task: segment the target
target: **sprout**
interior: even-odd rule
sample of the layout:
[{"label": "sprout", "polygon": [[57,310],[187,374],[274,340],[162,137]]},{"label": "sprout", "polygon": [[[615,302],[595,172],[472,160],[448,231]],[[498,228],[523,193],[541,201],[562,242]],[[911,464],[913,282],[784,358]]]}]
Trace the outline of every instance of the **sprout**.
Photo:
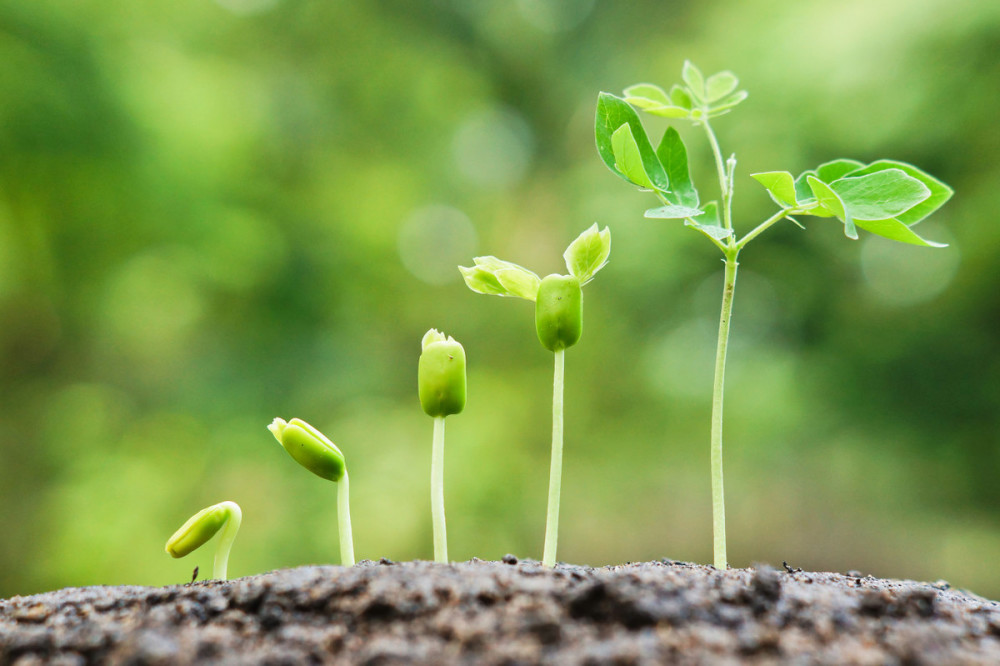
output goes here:
[{"label": "sprout", "polygon": [[448,562],[443,486],[444,482],[443,459],[444,454],[445,416],[462,412],[466,402],[466,354],[461,344],[435,329],[429,329],[422,339],[422,350],[418,365],[418,391],[421,405],[426,414],[434,418],[431,477],[431,497],[435,561],[443,563]]},{"label": "sprout", "polygon": [[548,276],[541,281],[537,295],[535,312],[536,330],[539,340],[546,349],[555,352],[572,346],[578,342],[582,333],[582,289],[579,281],[576,277],[553,274]]},{"label": "sprout", "polygon": [[[768,229],[786,219],[799,227],[798,216],[835,219],[842,223],[846,238],[859,239],[858,229],[895,241],[926,247],[944,247],[919,235],[911,228],[943,205],[953,194],[951,187],[908,163],[882,159],[867,165],[852,159],[836,159],[796,175],[780,170],[750,174],[764,187],[779,210],[739,238],[732,211],[736,157],[724,158],[710,121],[729,112],[747,97],[746,91],[738,90],[738,78],[728,70],[706,77],[690,61],[685,61],[681,76],[684,81],[668,90],[646,82],[628,87],[622,98],[606,92],[599,95],[595,120],[595,136],[600,157],[613,174],[656,196],[662,206],[645,211],[645,218],[683,220],[683,225],[701,233],[721,251],[725,261],[723,292],[717,341],[712,404],[710,452],[713,517],[714,566],[725,570],[727,563],[723,472],[723,403],[727,354],[739,255],[744,247]],[[677,129],[668,126],[655,150],[635,109],[655,116],[688,120],[703,130],[714,157],[720,200],[703,203],[689,173],[687,149]]]},{"label": "sprout", "polygon": [[543,559],[544,566],[554,566],[556,559],[562,464],[563,432],[564,356],[566,349],[579,341],[582,331],[582,289],[608,261],[611,244],[610,229],[600,230],[596,223],[571,242],[563,256],[570,275],[550,275],[543,279],[524,267],[490,256],[474,258],[474,267],[459,267],[469,288],[478,293],[521,298],[535,302],[536,333],[541,344],[554,354],[552,447],[548,504]]},{"label": "sprout", "polygon": [[229,554],[234,540],[241,524],[242,514],[240,507],[233,501],[224,501],[201,510],[185,522],[166,542],[165,551],[175,558],[182,558],[197,549],[213,537],[221,528],[225,527],[219,541],[214,560],[213,579],[226,580]]},{"label": "sprout", "polygon": [[307,423],[297,418],[287,422],[280,418],[275,418],[268,428],[279,442],[292,457],[304,467],[318,476],[338,484],[338,522],[341,559],[343,566],[353,566],[355,562],[349,504],[349,480],[344,457],[338,447],[319,431]]}]

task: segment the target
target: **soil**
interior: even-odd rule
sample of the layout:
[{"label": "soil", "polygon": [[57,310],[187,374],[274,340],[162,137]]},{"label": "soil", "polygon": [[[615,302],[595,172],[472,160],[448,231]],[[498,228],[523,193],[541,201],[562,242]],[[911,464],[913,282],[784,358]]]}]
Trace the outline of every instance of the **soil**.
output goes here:
[{"label": "soil", "polygon": [[638,563],[600,568],[560,565],[553,570],[508,555],[502,562],[473,561],[448,565],[421,562],[365,561],[354,567],[308,566],[223,582],[212,581],[158,588],[130,586],[73,588],[0,601],[0,664],[162,664],[187,663],[256,664],[353,663],[361,664],[448,663],[505,664],[1000,664],[1000,603],[950,588],[948,584],[879,579],[858,574],[817,573],[765,567],[719,571],[712,567],[669,561]]}]

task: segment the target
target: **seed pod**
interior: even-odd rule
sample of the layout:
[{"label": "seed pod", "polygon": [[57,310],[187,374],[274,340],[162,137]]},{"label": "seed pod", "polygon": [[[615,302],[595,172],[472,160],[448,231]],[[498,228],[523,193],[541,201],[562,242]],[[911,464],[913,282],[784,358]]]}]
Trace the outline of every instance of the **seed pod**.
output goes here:
[{"label": "seed pod", "polygon": [[535,314],[536,330],[539,340],[545,348],[553,352],[570,347],[578,342],[582,333],[582,291],[580,283],[576,277],[552,274],[542,280],[537,294]]},{"label": "seed pod", "polygon": [[318,476],[331,481],[338,482],[344,477],[346,470],[346,463],[342,452],[325,436],[312,426],[297,417],[288,422],[276,417],[268,428],[279,442],[292,457],[304,467]]},{"label": "seed pod", "polygon": [[[187,520],[170,538],[166,544],[166,552],[175,558],[184,557],[204,544],[214,536],[230,517],[235,504],[231,502],[223,502],[203,509]],[[238,506],[234,511],[239,511]]]},{"label": "seed pod", "polygon": [[421,405],[426,414],[433,417],[443,417],[462,412],[466,403],[466,357],[463,345],[432,328],[425,335],[422,341],[422,352],[419,359],[418,370],[418,389]]}]

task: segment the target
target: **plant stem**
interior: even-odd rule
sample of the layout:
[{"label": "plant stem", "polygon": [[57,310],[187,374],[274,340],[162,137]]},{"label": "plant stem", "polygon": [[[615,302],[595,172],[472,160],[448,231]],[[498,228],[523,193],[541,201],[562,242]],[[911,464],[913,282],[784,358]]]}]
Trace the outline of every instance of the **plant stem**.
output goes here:
[{"label": "plant stem", "polygon": [[439,416],[434,418],[431,483],[431,494],[434,548],[435,561],[448,564],[447,541],[444,501],[444,451],[445,429],[445,417]]},{"label": "plant stem", "polygon": [[725,264],[725,278],[717,347],[713,396],[711,439],[711,465],[714,551],[714,564],[717,569],[723,570],[727,568],[722,447],[723,421],[723,399],[727,350],[737,270],[738,250],[727,253]]},{"label": "plant stem", "polygon": [[554,567],[556,560],[561,484],[563,440],[563,406],[565,349],[554,351],[553,413],[552,446],[550,469],[550,478],[546,530],[543,557],[543,566]]},{"label": "plant stem", "polygon": [[769,228],[786,217],[802,212],[801,209],[793,208],[779,211],[745,235],[736,245],[737,250],[741,250],[745,245]]},{"label": "plant stem", "polygon": [[340,540],[341,561],[343,566],[354,566],[355,560],[349,501],[349,479],[346,469],[343,476],[337,483],[338,487],[338,525]]},{"label": "plant stem", "polygon": [[[712,149],[717,169],[720,187],[721,199],[721,206],[723,214],[723,224],[726,229],[732,229],[731,208],[731,190],[729,186],[729,180],[727,176],[725,163],[722,157],[720,146],[707,118],[705,118],[700,121],[705,129],[708,139]],[[730,244],[734,241],[730,240]]]},{"label": "plant stem", "polygon": [[222,530],[214,558],[213,573],[213,578],[219,580],[227,580],[228,559],[234,541],[241,524],[242,515],[240,507],[236,503],[227,501],[222,503],[227,507],[229,515]]}]

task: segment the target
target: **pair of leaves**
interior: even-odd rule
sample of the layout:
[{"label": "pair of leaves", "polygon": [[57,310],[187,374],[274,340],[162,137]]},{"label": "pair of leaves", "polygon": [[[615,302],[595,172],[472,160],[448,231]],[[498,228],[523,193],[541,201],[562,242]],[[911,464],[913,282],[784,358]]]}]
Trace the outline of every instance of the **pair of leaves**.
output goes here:
[{"label": "pair of leaves", "polygon": [[669,178],[634,109],[622,99],[609,93],[600,93],[598,100],[595,124],[595,135],[599,154],[610,170],[620,177],[641,187],[657,190],[664,193],[669,191]]},{"label": "pair of leaves", "polygon": [[687,226],[691,226],[717,241],[725,240],[733,232],[719,225],[717,207],[714,203],[701,207],[698,193],[691,180],[686,148],[677,130],[671,127],[666,130],[658,146],[654,149],[633,106],[653,115],[698,120],[727,112],[747,96],[746,91],[735,91],[739,81],[732,72],[724,71],[706,78],[690,61],[686,61],[682,73],[684,85],[674,85],[669,93],[658,86],[646,83],[637,84],[626,88],[623,99],[607,92],[599,94],[595,124],[595,135],[599,154],[610,170],[620,177],[642,188],[658,192],[668,205],[646,211],[645,217],[657,219],[684,219]]},{"label": "pair of leaves", "polygon": [[[606,166],[618,176],[640,187],[658,191],[668,203],[661,207],[647,210],[644,217],[652,219],[684,219],[686,224],[719,241],[724,240],[733,233],[719,225],[717,206],[713,201],[702,208],[698,192],[691,179],[686,146],[675,127],[667,128],[657,148],[654,150],[636,113],[625,100],[603,92],[599,97],[595,133],[599,153]],[[614,124],[623,119],[622,123],[615,128]]]},{"label": "pair of leaves", "polygon": [[458,267],[470,289],[482,294],[524,298],[531,301],[535,300],[541,279],[535,273],[519,265],[499,259],[493,256],[474,257],[474,267]]},{"label": "pair of leaves", "polygon": [[[474,258],[474,267],[459,267],[468,287],[478,293],[521,298],[535,302],[541,281],[537,274],[519,265],[490,256]],[[577,278],[582,286],[589,282],[608,262],[611,246],[610,230],[606,227],[601,231],[596,223],[575,239],[568,247],[563,255],[569,274]]]},{"label": "pair of leaves", "polygon": [[836,217],[844,223],[846,236],[857,239],[857,227],[895,241],[931,247],[943,247],[941,243],[925,240],[910,228],[941,207],[953,195],[951,188],[912,165],[890,160],[881,160],[868,165],[854,160],[838,159],[802,173],[796,178],[786,171],[760,173],[751,175],[765,187],[775,202],[786,209],[799,209],[802,213],[820,217]]},{"label": "pair of leaves", "polygon": [[730,71],[719,72],[707,78],[689,61],[685,61],[682,72],[682,79],[686,85],[675,84],[668,92],[655,84],[641,83],[626,88],[624,92],[624,101],[652,115],[674,118],[690,118],[694,120],[718,116],[727,113],[747,97],[746,91],[737,91],[738,78]]},{"label": "pair of leaves", "polygon": [[697,211],[699,203],[698,193],[690,178],[686,148],[678,132],[672,127],[666,130],[658,146],[654,149],[634,109],[623,99],[609,93],[600,93],[595,124],[595,135],[598,151],[606,166],[618,176],[640,187],[661,192],[673,204]]}]

